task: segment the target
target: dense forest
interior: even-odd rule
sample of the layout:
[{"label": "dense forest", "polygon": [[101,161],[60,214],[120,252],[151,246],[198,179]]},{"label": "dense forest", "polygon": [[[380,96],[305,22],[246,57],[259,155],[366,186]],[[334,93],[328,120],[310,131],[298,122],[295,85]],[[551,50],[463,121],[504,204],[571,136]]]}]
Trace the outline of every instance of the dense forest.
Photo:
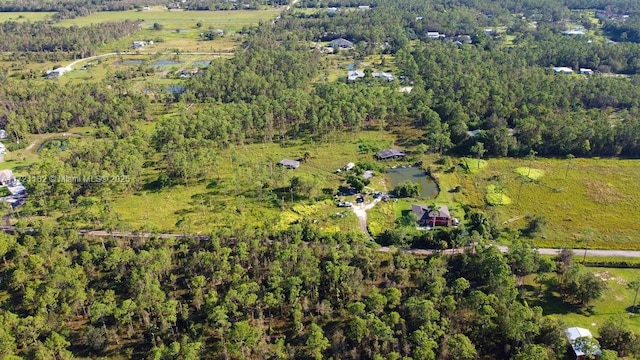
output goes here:
[{"label": "dense forest", "polygon": [[0,24],[0,35],[4,40],[0,46],[0,51],[7,52],[61,52],[72,53],[74,57],[81,58],[95,55],[97,47],[140,30],[141,22],[135,21],[125,21],[118,23],[103,23],[80,28],[75,26],[69,28],[53,26],[45,22],[38,22],[34,23],[4,22]]},{"label": "dense forest", "polygon": [[[475,251],[448,257],[417,258],[402,253],[379,255],[354,233],[325,237],[304,224],[268,238],[252,232],[217,233],[210,240],[180,239],[166,240],[152,239],[91,241],[53,229],[15,236],[1,236],[0,248],[4,263],[0,270],[3,287],[9,290],[13,310],[0,312],[0,348],[5,355],[15,354],[34,359],[70,359],[74,356],[107,356],[115,345],[127,358],[172,359],[265,358],[338,359],[561,359],[567,349],[561,322],[543,316],[539,307],[531,307],[519,297],[517,277],[533,271],[558,271],[561,281],[557,286],[567,302],[586,305],[604,289],[602,281],[574,264],[568,252],[553,262],[538,257],[526,244],[517,245],[505,256],[494,247],[477,246]],[[615,334],[629,331],[611,319],[601,326],[612,328],[610,339],[607,331],[601,331],[601,342],[615,344]],[[632,332],[631,342],[613,347],[622,355],[639,351]]]}]

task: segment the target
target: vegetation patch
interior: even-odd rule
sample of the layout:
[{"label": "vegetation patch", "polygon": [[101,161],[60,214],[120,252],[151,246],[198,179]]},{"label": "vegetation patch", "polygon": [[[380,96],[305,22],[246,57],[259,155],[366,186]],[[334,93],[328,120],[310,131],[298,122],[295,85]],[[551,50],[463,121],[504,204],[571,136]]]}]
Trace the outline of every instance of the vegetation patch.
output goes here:
[{"label": "vegetation patch", "polygon": [[476,174],[483,170],[487,168],[489,164],[486,160],[479,159],[467,157],[462,157],[459,164],[465,171],[471,174]]},{"label": "vegetation patch", "polygon": [[505,188],[498,185],[492,184],[487,186],[486,193],[486,202],[490,205],[495,206],[504,205],[508,205],[512,203],[512,199],[505,194]]},{"label": "vegetation patch", "polygon": [[544,171],[539,169],[537,169],[530,167],[519,167],[514,170],[516,173],[529,179],[535,181],[539,180],[540,178],[544,176]]},{"label": "vegetation patch", "polygon": [[598,204],[609,205],[615,204],[624,200],[628,197],[621,193],[614,187],[610,184],[597,181],[588,181],[586,183],[587,191],[589,196],[594,202]]}]

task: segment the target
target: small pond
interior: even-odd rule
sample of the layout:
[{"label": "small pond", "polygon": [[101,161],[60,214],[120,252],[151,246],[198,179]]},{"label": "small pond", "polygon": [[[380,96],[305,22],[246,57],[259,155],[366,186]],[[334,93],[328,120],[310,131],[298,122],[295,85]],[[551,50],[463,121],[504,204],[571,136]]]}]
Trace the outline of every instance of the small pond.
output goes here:
[{"label": "small pond", "polygon": [[38,146],[37,151],[38,152],[39,152],[44,149],[52,149],[56,148],[61,150],[62,151],[66,151],[68,146],[68,139],[66,138],[52,138],[46,140]]},{"label": "small pond", "polygon": [[346,65],[346,69],[349,70],[356,70],[356,64],[353,63],[351,64]]},{"label": "small pond", "polygon": [[437,185],[432,178],[427,175],[426,171],[418,167],[399,167],[397,168],[387,169],[387,173],[391,181],[391,185],[394,187],[408,180],[416,183],[419,185],[421,198],[435,198],[438,194],[438,189]]},{"label": "small pond", "polygon": [[138,60],[128,59],[130,60],[126,60],[118,61],[114,64],[119,65],[134,65],[132,66],[142,65],[143,61],[144,60]]},{"label": "small pond", "polygon": [[181,62],[171,60],[159,60],[152,63],[152,66],[165,66],[178,65],[183,63]]}]

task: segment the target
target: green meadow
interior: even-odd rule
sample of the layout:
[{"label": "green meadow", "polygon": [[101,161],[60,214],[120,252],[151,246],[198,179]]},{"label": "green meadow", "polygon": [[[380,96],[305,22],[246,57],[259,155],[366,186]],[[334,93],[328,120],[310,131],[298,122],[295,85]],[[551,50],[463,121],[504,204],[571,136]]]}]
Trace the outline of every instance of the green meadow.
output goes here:
[{"label": "green meadow", "polygon": [[634,292],[627,288],[627,284],[635,279],[640,278],[640,269],[626,269],[590,267],[585,269],[595,274],[606,282],[607,288],[601,298],[593,303],[589,309],[581,309],[563,302],[559,295],[545,285],[541,286],[534,281],[532,276],[526,278],[528,302],[530,306],[542,306],[544,314],[560,319],[570,327],[575,326],[587,328],[596,336],[598,335],[598,327],[609,318],[621,319],[633,329],[636,333],[640,332],[640,312],[635,315],[628,312],[633,304]]},{"label": "green meadow", "polygon": [[97,12],[87,16],[63,20],[56,25],[61,26],[86,26],[106,22],[118,22],[128,20],[143,20],[143,29],[152,29],[154,23],[158,23],[168,30],[183,29],[197,29],[196,25],[198,22],[202,23],[202,29],[206,30],[210,27],[232,31],[240,31],[243,27],[256,25],[260,22],[275,18],[281,10],[274,8],[258,10],[207,11],[166,10],[159,5],[148,10],[139,11],[135,10],[127,11]]},{"label": "green meadow", "polygon": [[541,233],[535,236],[535,244],[541,247],[584,247],[586,243],[591,248],[628,249],[640,249],[640,242],[637,237],[640,232],[640,224],[637,220],[637,210],[640,206],[640,186],[635,175],[640,173],[640,161],[620,159],[537,159],[532,162],[524,159],[504,159],[489,159],[487,166],[473,177],[478,190],[486,194],[501,183],[503,194],[511,199],[511,204],[491,206],[486,208],[501,226],[516,229],[526,227],[528,219],[534,216],[541,216],[547,221]]},{"label": "green meadow", "polygon": [[52,12],[0,12],[0,22],[13,21],[19,22],[32,21],[30,22],[42,21],[50,18],[56,13]]}]

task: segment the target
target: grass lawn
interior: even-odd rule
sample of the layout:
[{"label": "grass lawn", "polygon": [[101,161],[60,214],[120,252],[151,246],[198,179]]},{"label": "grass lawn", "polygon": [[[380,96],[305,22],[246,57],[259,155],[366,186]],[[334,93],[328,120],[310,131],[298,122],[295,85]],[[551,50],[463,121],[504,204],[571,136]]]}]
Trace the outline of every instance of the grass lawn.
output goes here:
[{"label": "grass lawn", "polygon": [[52,12],[0,12],[0,22],[12,21],[21,22],[29,21],[33,22],[40,21],[50,18],[56,13]]},{"label": "grass lawn", "polygon": [[546,291],[543,297],[537,297],[534,289],[538,287],[534,282],[532,277],[527,278],[526,282],[532,291],[528,295],[530,296],[529,305],[543,307],[543,313],[563,320],[569,326],[577,326],[590,329],[596,337],[598,333],[597,329],[606,319],[613,317],[623,319],[636,333],[640,334],[640,314],[632,315],[627,312],[632,305],[634,293],[626,287],[627,283],[640,277],[640,269],[626,269],[590,267],[585,269],[594,273],[607,282],[608,288],[601,299],[592,303],[593,307],[589,310],[581,310],[571,305],[567,305],[559,298],[557,293]]},{"label": "grass lawn", "polygon": [[[571,161],[555,159],[538,159],[531,164],[525,159],[489,159],[487,167],[473,177],[478,189],[485,189],[491,185],[496,185],[500,178],[504,189],[504,194],[511,198],[512,204],[503,206],[489,207],[488,211],[495,216],[499,224],[513,228],[522,228],[526,226],[527,216],[542,216],[548,221],[542,232],[535,240],[536,245],[542,247],[584,247],[584,238],[589,237],[589,248],[620,249],[640,249],[640,240],[636,237],[640,230],[640,224],[637,220],[637,210],[640,206],[640,184],[634,175],[640,173],[640,161],[615,159],[576,159]],[[527,166],[532,166],[531,176],[544,169],[544,175],[535,180],[519,175],[516,171],[524,172]]]}]

